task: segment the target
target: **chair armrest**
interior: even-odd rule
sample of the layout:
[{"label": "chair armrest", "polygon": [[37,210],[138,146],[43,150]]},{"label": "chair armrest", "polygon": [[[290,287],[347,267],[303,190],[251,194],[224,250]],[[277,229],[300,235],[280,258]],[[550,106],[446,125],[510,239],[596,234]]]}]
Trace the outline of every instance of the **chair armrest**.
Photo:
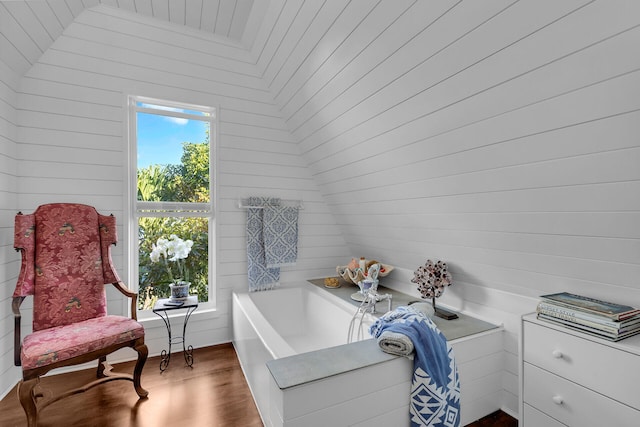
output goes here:
[{"label": "chair armrest", "polygon": [[24,296],[18,297],[12,297],[12,311],[14,315],[14,366],[21,366],[21,318],[20,307],[25,298]]},{"label": "chair armrest", "polygon": [[114,287],[119,291],[125,296],[131,299],[131,318],[137,321],[137,300],[138,294],[130,290],[124,283],[120,282],[113,282]]}]

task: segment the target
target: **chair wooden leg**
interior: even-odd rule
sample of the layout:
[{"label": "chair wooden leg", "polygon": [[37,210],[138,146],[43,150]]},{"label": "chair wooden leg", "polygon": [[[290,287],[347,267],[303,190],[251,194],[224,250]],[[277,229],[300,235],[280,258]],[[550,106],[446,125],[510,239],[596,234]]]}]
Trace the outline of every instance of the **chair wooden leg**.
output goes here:
[{"label": "chair wooden leg", "polygon": [[135,389],[140,398],[146,398],[148,395],[148,391],[141,387],[141,376],[143,368],[148,356],[148,347],[144,344],[140,344],[133,348],[138,354],[138,358],[134,370],[133,380]]},{"label": "chair wooden leg", "polygon": [[30,427],[35,427],[37,424],[37,412],[36,397],[37,397],[35,388],[39,382],[39,378],[31,379],[32,380],[21,381],[18,386],[18,396],[27,417],[27,425]]},{"label": "chair wooden leg", "polygon": [[105,373],[105,363],[107,359],[106,356],[104,356],[99,358],[98,363],[97,369],[97,373],[96,377],[99,378],[103,378],[106,376]]}]

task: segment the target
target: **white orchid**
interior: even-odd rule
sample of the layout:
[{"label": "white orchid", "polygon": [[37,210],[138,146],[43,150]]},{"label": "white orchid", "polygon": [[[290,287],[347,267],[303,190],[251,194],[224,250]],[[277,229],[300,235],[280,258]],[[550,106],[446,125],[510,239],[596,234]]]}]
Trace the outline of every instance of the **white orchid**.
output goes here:
[{"label": "white orchid", "polygon": [[193,245],[193,240],[183,240],[173,233],[168,239],[160,238],[152,246],[152,250],[150,254],[150,258],[153,263],[159,262],[162,258],[170,279],[172,283],[177,283],[175,279],[169,262],[175,262],[178,268],[179,276],[178,281],[189,282],[189,273],[185,261],[189,254]]},{"label": "white orchid", "polygon": [[171,240],[168,242],[167,251],[169,255],[173,253],[173,257],[168,260],[171,261],[176,261],[180,259],[186,259],[190,252],[193,245],[193,241],[189,240],[183,240],[179,238],[175,235],[171,235],[170,238]]}]

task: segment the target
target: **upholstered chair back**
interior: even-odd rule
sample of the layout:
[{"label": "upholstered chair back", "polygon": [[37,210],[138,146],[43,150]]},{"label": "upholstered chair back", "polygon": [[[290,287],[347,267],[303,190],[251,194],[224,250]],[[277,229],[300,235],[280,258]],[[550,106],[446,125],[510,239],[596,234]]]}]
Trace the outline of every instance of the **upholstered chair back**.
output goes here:
[{"label": "upholstered chair back", "polygon": [[93,207],[80,204],[55,203],[40,206],[32,215],[16,215],[15,240],[17,249],[23,252],[22,266],[14,297],[33,295],[33,330],[37,331],[53,327],[67,325],[81,321],[106,315],[106,297],[104,284],[120,281],[111,262],[110,247],[117,241],[115,217],[100,215]]}]

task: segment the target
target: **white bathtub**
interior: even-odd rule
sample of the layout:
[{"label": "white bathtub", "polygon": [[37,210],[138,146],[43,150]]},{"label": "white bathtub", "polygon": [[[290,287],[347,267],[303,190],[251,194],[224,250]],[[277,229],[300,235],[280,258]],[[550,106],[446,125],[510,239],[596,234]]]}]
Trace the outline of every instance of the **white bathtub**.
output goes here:
[{"label": "white bathtub", "polygon": [[[265,344],[271,359],[275,359],[339,345],[347,343],[349,325],[356,310],[355,306],[343,304],[322,290],[307,284],[301,286],[285,287],[270,291],[239,294],[234,294],[234,307],[240,310],[251,324],[252,328]],[[371,324],[371,317],[367,316],[367,324]]]},{"label": "white bathtub", "polygon": [[[246,377],[265,425],[270,425],[267,421],[270,375],[265,365],[267,361],[341,345],[348,343],[349,326],[357,307],[343,302],[315,286],[305,283],[297,285],[287,285],[271,291],[233,294],[233,342]],[[362,324],[364,338],[369,338],[368,327],[374,319],[368,314]],[[352,335],[355,342],[358,338],[357,330]]]},{"label": "white bathtub", "polygon": [[[413,363],[407,358],[400,358],[381,352],[368,333],[368,327],[375,319],[368,314],[363,323],[363,341],[348,344],[349,326],[357,307],[321,287],[308,283],[294,285],[284,285],[279,289],[261,292],[233,294],[233,342],[244,373],[265,426],[270,427],[290,426],[361,425],[373,426],[408,425],[408,394]],[[498,362],[502,360],[501,327],[451,341],[462,377],[464,372],[462,420],[465,424],[499,408],[497,393],[487,400],[487,394],[499,381],[499,372],[466,373],[468,361],[470,367],[482,360]],[[357,341],[357,334],[353,333],[353,341]]]}]

